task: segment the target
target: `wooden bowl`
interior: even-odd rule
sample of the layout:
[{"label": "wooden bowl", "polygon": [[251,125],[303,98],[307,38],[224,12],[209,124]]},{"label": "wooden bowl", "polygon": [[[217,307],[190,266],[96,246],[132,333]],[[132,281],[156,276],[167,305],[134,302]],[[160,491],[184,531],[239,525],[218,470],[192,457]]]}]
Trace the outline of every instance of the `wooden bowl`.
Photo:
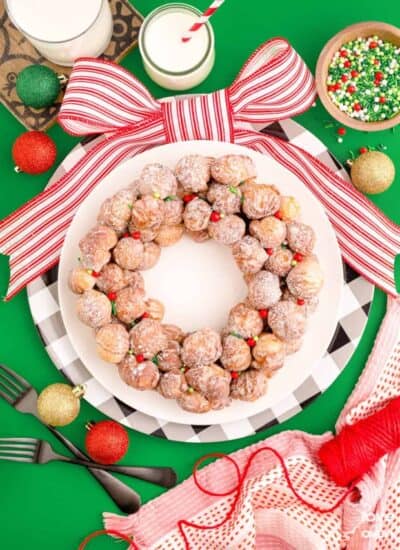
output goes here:
[{"label": "wooden bowl", "polygon": [[331,116],[344,125],[358,130],[367,131],[379,131],[391,128],[400,123],[400,112],[391,119],[375,122],[367,122],[358,120],[351,117],[339,110],[329,97],[327,89],[327,83],[328,69],[334,55],[341,47],[345,43],[358,37],[366,37],[376,35],[380,38],[388,41],[400,47],[400,29],[394,26],[380,22],[363,22],[349,26],[334,36],[324,47],[319,56],[316,68],[316,86],[319,97],[322,103]]}]

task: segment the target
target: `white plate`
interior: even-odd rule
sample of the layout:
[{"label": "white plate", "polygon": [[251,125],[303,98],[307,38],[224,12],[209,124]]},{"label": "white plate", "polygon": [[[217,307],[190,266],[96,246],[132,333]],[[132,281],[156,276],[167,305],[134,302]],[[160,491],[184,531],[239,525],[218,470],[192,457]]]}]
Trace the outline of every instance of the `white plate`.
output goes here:
[{"label": "white plate", "polygon": [[[61,312],[70,340],[81,360],[96,379],[116,397],[137,410],[175,423],[206,425],[233,422],[252,416],[284,400],[310,375],[314,363],[321,358],[330,342],[336,328],[343,276],[340,252],[334,232],[320,204],[297,177],[271,158],[235,144],[206,141],[193,141],[166,145],[151,149],[121,164],[104,179],[80,206],[66,235],[60,258],[58,288]],[[299,352],[287,358],[284,367],[272,378],[266,395],[253,403],[234,400],[231,406],[221,410],[200,414],[184,412],[173,400],[167,400],[154,391],[140,392],[124,384],[118,375],[117,368],[97,358],[93,331],[80,323],[75,314],[76,297],[69,290],[67,282],[69,271],[76,266],[79,253],[78,242],[95,223],[101,202],[133,181],[147,163],[160,162],[173,168],[180,157],[192,153],[216,156],[232,153],[249,155],[255,162],[260,182],[275,184],[282,194],[295,196],[301,206],[303,220],[314,228],[317,236],[315,251],[320,261],[325,277],[325,283],[320,295],[320,302],[316,312],[310,319],[303,346]],[[161,300],[166,307],[165,322],[177,324],[187,331],[209,326],[218,330],[223,329],[230,308],[245,297],[246,288],[228,248],[211,241],[197,245],[187,237],[172,247],[163,249],[159,262],[152,270],[143,272],[147,295]]]}]

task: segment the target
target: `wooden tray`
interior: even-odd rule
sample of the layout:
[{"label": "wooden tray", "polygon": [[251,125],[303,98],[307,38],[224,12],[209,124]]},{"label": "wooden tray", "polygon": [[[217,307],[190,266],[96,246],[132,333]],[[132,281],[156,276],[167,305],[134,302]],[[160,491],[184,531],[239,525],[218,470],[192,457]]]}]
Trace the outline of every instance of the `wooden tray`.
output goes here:
[{"label": "wooden tray", "polygon": [[[55,123],[57,114],[61,103],[62,93],[54,105],[41,109],[34,109],[23,105],[17,96],[15,84],[18,73],[27,66],[34,64],[42,64],[51,67],[59,74],[70,74],[72,67],[62,67],[48,62],[12,24],[6,13],[3,0],[0,0],[0,100],[19,121],[28,129],[45,130]],[[114,29],[110,44],[102,56],[107,59],[118,62],[137,44],[138,34],[143,18],[139,12],[126,0],[110,0],[110,5],[114,21]]]}]

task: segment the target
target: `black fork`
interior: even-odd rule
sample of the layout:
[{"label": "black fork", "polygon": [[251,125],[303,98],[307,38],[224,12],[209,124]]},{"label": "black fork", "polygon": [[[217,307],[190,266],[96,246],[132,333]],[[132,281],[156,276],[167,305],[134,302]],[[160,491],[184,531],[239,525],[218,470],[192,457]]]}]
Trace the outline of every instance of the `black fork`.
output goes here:
[{"label": "black fork", "polygon": [[155,467],[145,467],[114,465],[105,465],[94,462],[69,457],[55,452],[49,442],[33,438],[20,438],[0,438],[0,460],[18,461],[29,462],[37,464],[46,464],[52,461],[58,461],[83,466],[87,468],[94,468],[119,473],[130,476],[135,477],[169,488],[175,485],[176,481],[176,476],[172,468],[164,467],[159,468]]},{"label": "black fork", "polygon": [[[38,396],[37,392],[29,382],[10,368],[0,364],[0,397],[4,398],[7,402],[17,410],[23,413],[32,415],[42,422],[38,414],[37,407],[37,400]],[[121,481],[106,471],[92,468],[87,468],[90,472],[103,487],[113,500],[120,510],[126,513],[134,513],[140,508],[141,502],[139,494]],[[46,426],[65,447],[69,449],[72,454],[79,459],[87,461],[88,457],[82,452],[69,440],[57,430],[53,427],[46,424]]]}]

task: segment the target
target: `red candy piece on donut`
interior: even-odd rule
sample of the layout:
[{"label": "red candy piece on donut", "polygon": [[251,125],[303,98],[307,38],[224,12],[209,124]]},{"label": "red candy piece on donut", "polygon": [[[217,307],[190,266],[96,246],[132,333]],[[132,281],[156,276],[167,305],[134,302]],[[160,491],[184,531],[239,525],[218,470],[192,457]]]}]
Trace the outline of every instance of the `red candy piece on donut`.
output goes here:
[{"label": "red candy piece on donut", "polygon": [[188,195],[184,195],[182,201],[187,204],[188,203],[195,199],[198,196],[195,194],[186,194]]},{"label": "red candy piece on donut", "polygon": [[211,223],[212,222],[218,222],[221,218],[221,216],[219,212],[215,211],[213,211],[210,216]]}]

